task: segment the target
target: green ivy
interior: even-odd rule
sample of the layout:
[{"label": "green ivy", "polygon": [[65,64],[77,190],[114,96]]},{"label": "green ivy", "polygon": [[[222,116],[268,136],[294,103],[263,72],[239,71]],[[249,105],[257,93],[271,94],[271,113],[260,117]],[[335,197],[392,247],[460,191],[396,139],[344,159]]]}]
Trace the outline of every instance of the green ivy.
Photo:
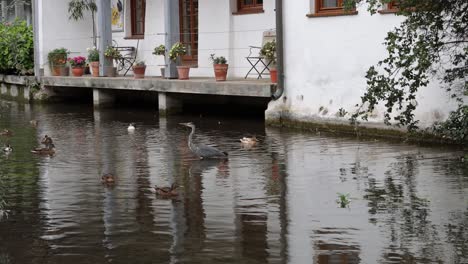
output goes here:
[{"label": "green ivy", "polygon": [[[450,114],[449,118],[443,123],[436,124],[433,129],[443,137],[466,142],[468,113],[464,96],[468,93],[468,23],[467,14],[468,6],[466,0],[452,0],[448,1],[434,0],[395,0],[399,5],[398,15],[404,16],[405,20],[397,27],[388,33],[384,41],[387,52],[387,57],[370,67],[366,74],[367,84],[367,89],[361,98],[361,103],[357,105],[358,109],[351,117],[352,122],[357,123],[359,118],[366,120],[379,103],[385,107],[384,122],[388,125],[393,125],[405,127],[410,131],[418,129],[419,120],[415,118],[414,112],[418,105],[416,93],[438,78],[448,95],[458,102],[458,109]],[[345,8],[348,9],[361,3],[367,3],[369,11],[373,14],[390,0],[345,0]]]},{"label": "green ivy", "polygon": [[10,74],[29,75],[33,74],[34,64],[34,59],[33,52],[34,48],[32,27],[27,25],[25,21],[20,21],[18,20],[13,23],[0,23],[0,74]]}]

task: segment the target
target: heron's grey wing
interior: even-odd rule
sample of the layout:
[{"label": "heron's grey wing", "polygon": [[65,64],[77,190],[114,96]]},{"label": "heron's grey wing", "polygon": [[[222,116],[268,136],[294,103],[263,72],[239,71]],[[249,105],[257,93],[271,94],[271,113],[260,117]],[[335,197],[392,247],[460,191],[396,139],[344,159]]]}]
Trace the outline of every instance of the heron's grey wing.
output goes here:
[{"label": "heron's grey wing", "polygon": [[198,148],[199,153],[198,154],[203,157],[212,157],[221,156],[225,156],[225,154],[221,151],[214,147],[203,145],[199,145]]}]

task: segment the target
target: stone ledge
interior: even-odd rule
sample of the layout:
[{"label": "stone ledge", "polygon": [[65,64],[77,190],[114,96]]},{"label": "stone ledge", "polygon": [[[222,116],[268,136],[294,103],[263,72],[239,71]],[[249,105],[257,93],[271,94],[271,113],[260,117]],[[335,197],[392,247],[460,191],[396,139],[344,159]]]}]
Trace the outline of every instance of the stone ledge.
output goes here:
[{"label": "stone ledge", "polygon": [[42,77],[41,82],[44,86],[69,87],[76,87],[106,89],[119,89],[164,92],[175,93],[201,94],[216,95],[258,97],[270,98],[275,84],[263,81],[236,80],[221,82],[217,82],[212,79],[196,78],[188,80],[178,80],[155,78],[136,79],[121,77],[116,77],[112,78],[106,77]]}]

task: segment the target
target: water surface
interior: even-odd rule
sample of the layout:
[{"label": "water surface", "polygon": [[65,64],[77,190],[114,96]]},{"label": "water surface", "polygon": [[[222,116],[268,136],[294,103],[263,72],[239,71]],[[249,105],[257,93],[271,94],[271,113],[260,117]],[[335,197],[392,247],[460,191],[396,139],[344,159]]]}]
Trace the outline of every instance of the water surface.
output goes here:
[{"label": "water surface", "polygon": [[[9,155],[0,154],[0,200],[4,200],[7,213],[0,221],[0,263],[320,263],[468,263],[468,163],[460,161],[461,151],[451,148],[421,146],[367,139],[363,140],[312,133],[304,133],[265,127],[262,120],[256,120],[188,115],[160,119],[155,111],[117,108],[95,111],[88,105],[65,105],[35,106],[0,101],[0,129],[9,128],[15,133],[12,137],[0,137],[0,144],[11,143],[15,150]],[[200,161],[193,156],[187,146],[188,129],[177,124],[190,121],[197,125],[196,142],[217,146],[230,154],[228,160]],[[45,134],[53,138],[58,152],[53,156],[37,156],[30,152]],[[162,199],[154,193],[154,185],[167,186],[174,182],[180,185],[178,199]],[[254,147],[241,146],[239,138],[254,134],[261,141]],[[116,174],[116,182],[112,187],[101,184],[101,175],[110,172]],[[337,202],[339,194],[347,195],[351,203],[342,209]],[[136,123],[137,131],[129,134],[126,128],[131,121]],[[38,121],[38,127],[32,127],[28,122],[33,119]]]}]

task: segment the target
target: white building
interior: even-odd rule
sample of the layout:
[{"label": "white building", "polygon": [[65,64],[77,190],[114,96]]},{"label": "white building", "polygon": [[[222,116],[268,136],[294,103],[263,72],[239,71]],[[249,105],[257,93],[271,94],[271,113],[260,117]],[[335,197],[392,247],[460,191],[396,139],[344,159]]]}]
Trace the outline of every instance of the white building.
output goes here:
[{"label": "white building", "polygon": [[[354,12],[346,13],[338,6],[341,0],[295,0],[283,2],[284,76],[284,91],[280,99],[271,101],[266,112],[266,119],[272,122],[283,120],[323,123],[348,123],[349,115],[343,117],[339,115],[341,109],[352,112],[366,88],[365,74],[368,68],[387,56],[382,43],[387,32],[399,24],[404,19],[392,13],[393,8],[391,4],[379,14],[370,15],[365,5],[360,5]],[[261,46],[263,33],[276,29],[275,0],[178,0],[177,11],[166,7],[168,0],[111,0],[114,10],[112,39],[120,46],[138,47],[137,57],[147,63],[147,75],[160,76],[160,68],[167,64],[163,57],[152,55],[153,49],[159,45],[168,43],[168,38],[179,39],[189,48],[190,53],[183,58],[183,64],[192,66],[190,75],[196,77],[209,77],[214,75],[209,56],[213,53],[227,58],[229,65],[229,78],[243,78],[251,67],[245,58],[249,55],[249,46]],[[88,12],[81,21],[68,20],[68,1],[58,0],[38,0],[40,52],[40,63],[48,76],[47,53],[54,48],[66,47],[74,54],[87,55],[86,48],[92,46],[92,23]],[[418,93],[418,107],[415,118],[422,120],[420,125],[424,127],[447,118],[448,114],[456,105],[435,81]],[[367,125],[383,127],[383,108],[377,108]],[[171,30],[167,24],[176,23],[178,30],[170,35]]]}]

